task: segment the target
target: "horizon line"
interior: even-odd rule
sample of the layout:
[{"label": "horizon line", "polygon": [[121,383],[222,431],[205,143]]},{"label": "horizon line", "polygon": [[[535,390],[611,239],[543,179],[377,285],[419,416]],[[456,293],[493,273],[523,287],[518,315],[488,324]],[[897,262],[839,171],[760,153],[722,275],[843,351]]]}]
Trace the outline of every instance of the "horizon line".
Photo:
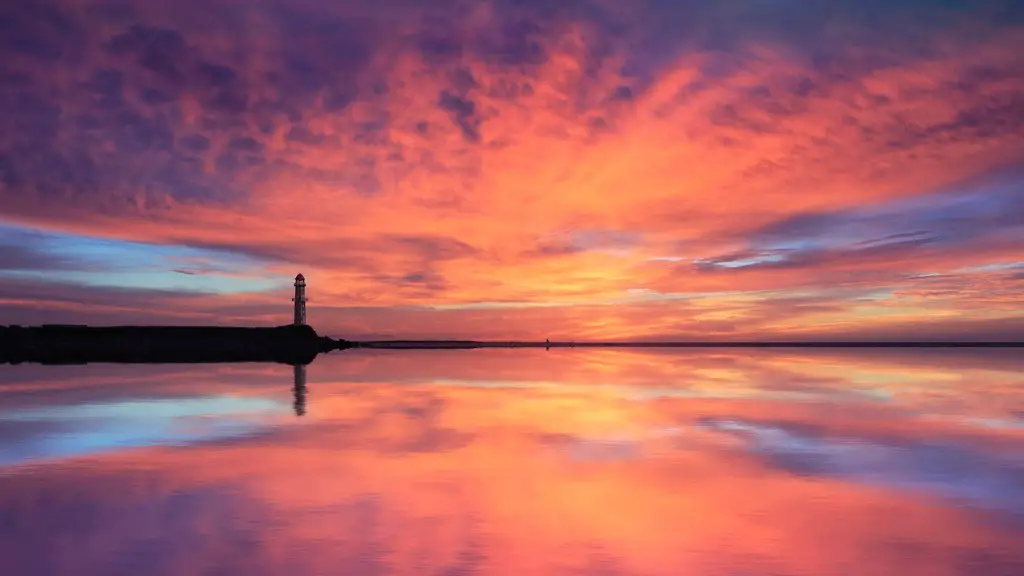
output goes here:
[{"label": "horizon line", "polygon": [[658,348],[761,347],[832,347],[837,348],[848,347],[910,347],[1007,348],[1024,347],[1024,341],[909,340],[736,340],[732,341],[706,340],[650,341],[548,341],[433,339],[395,339],[391,340],[344,340],[355,347],[388,349],[501,348],[600,348]]}]

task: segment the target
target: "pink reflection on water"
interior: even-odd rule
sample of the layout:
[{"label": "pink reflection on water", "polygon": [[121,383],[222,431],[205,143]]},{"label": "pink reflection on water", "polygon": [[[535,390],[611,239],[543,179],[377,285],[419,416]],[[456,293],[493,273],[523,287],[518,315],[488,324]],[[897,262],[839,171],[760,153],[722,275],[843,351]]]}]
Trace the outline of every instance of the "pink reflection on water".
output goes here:
[{"label": "pink reflection on water", "polygon": [[[1024,397],[1021,361],[1011,355],[845,354],[676,353],[605,351],[497,351],[328,355],[308,368],[307,414],[273,421],[266,433],[175,448],[135,448],[0,473],[0,558],[13,559],[16,573],[152,573],[539,574],[1024,574],[1024,434],[1019,424]],[[213,395],[289,402],[293,375],[289,367],[222,367],[203,374],[171,370],[144,383],[95,384],[105,368],[88,366],[56,387],[43,368],[1,397],[5,411],[65,402],[70,398],[111,401],[130,395]]]}]

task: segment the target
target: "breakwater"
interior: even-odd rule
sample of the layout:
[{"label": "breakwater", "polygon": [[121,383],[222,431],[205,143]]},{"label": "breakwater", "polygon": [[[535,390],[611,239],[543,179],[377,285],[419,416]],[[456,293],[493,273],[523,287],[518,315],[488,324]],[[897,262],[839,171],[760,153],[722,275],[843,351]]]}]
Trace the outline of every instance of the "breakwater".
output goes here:
[{"label": "breakwater", "polygon": [[351,347],[349,342],[319,336],[312,327],[305,325],[290,325],[274,327],[160,326],[117,326],[101,327],[70,325],[0,326],[0,363],[77,364],[95,362],[118,363],[197,363],[220,362],[277,362],[289,364],[309,364],[320,353]]}]

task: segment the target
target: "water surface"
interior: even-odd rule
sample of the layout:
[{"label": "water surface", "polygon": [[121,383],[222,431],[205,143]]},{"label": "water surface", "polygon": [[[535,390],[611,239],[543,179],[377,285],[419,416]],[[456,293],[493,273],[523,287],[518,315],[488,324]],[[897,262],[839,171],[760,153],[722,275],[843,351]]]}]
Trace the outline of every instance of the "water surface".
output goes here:
[{"label": "water surface", "polygon": [[3,574],[548,574],[883,575],[1024,574],[1024,360],[1018,351],[756,351],[502,350],[464,351],[350,351],[326,355],[305,369],[277,365],[0,367],[0,563]]}]

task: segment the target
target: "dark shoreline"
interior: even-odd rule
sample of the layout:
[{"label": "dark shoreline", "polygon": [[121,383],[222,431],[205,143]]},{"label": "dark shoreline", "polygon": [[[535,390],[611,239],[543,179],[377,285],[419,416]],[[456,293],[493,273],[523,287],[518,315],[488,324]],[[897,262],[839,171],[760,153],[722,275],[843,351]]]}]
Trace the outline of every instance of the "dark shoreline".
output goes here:
[{"label": "dark shoreline", "polygon": [[353,348],[393,350],[460,350],[492,348],[613,348],[628,349],[651,348],[795,348],[818,349],[973,348],[1024,348],[1024,342],[965,342],[917,341],[895,342],[847,341],[713,341],[659,342],[575,342],[436,340],[399,340],[355,342],[319,336],[311,326],[291,325],[273,327],[157,326],[123,326],[95,327],[76,325],[45,325],[33,327],[0,326],[0,364],[34,363],[49,364],[120,363],[192,363],[271,362],[299,365],[310,364],[320,353]]},{"label": "dark shoreline", "polygon": [[75,325],[44,325],[35,327],[0,326],[0,363],[82,364],[91,362],[112,363],[209,363],[232,362],[275,362],[298,365],[311,363],[319,353],[351,347],[349,342],[319,336],[313,328],[305,325],[290,325],[274,327],[148,326],[123,326],[95,327]]}]

